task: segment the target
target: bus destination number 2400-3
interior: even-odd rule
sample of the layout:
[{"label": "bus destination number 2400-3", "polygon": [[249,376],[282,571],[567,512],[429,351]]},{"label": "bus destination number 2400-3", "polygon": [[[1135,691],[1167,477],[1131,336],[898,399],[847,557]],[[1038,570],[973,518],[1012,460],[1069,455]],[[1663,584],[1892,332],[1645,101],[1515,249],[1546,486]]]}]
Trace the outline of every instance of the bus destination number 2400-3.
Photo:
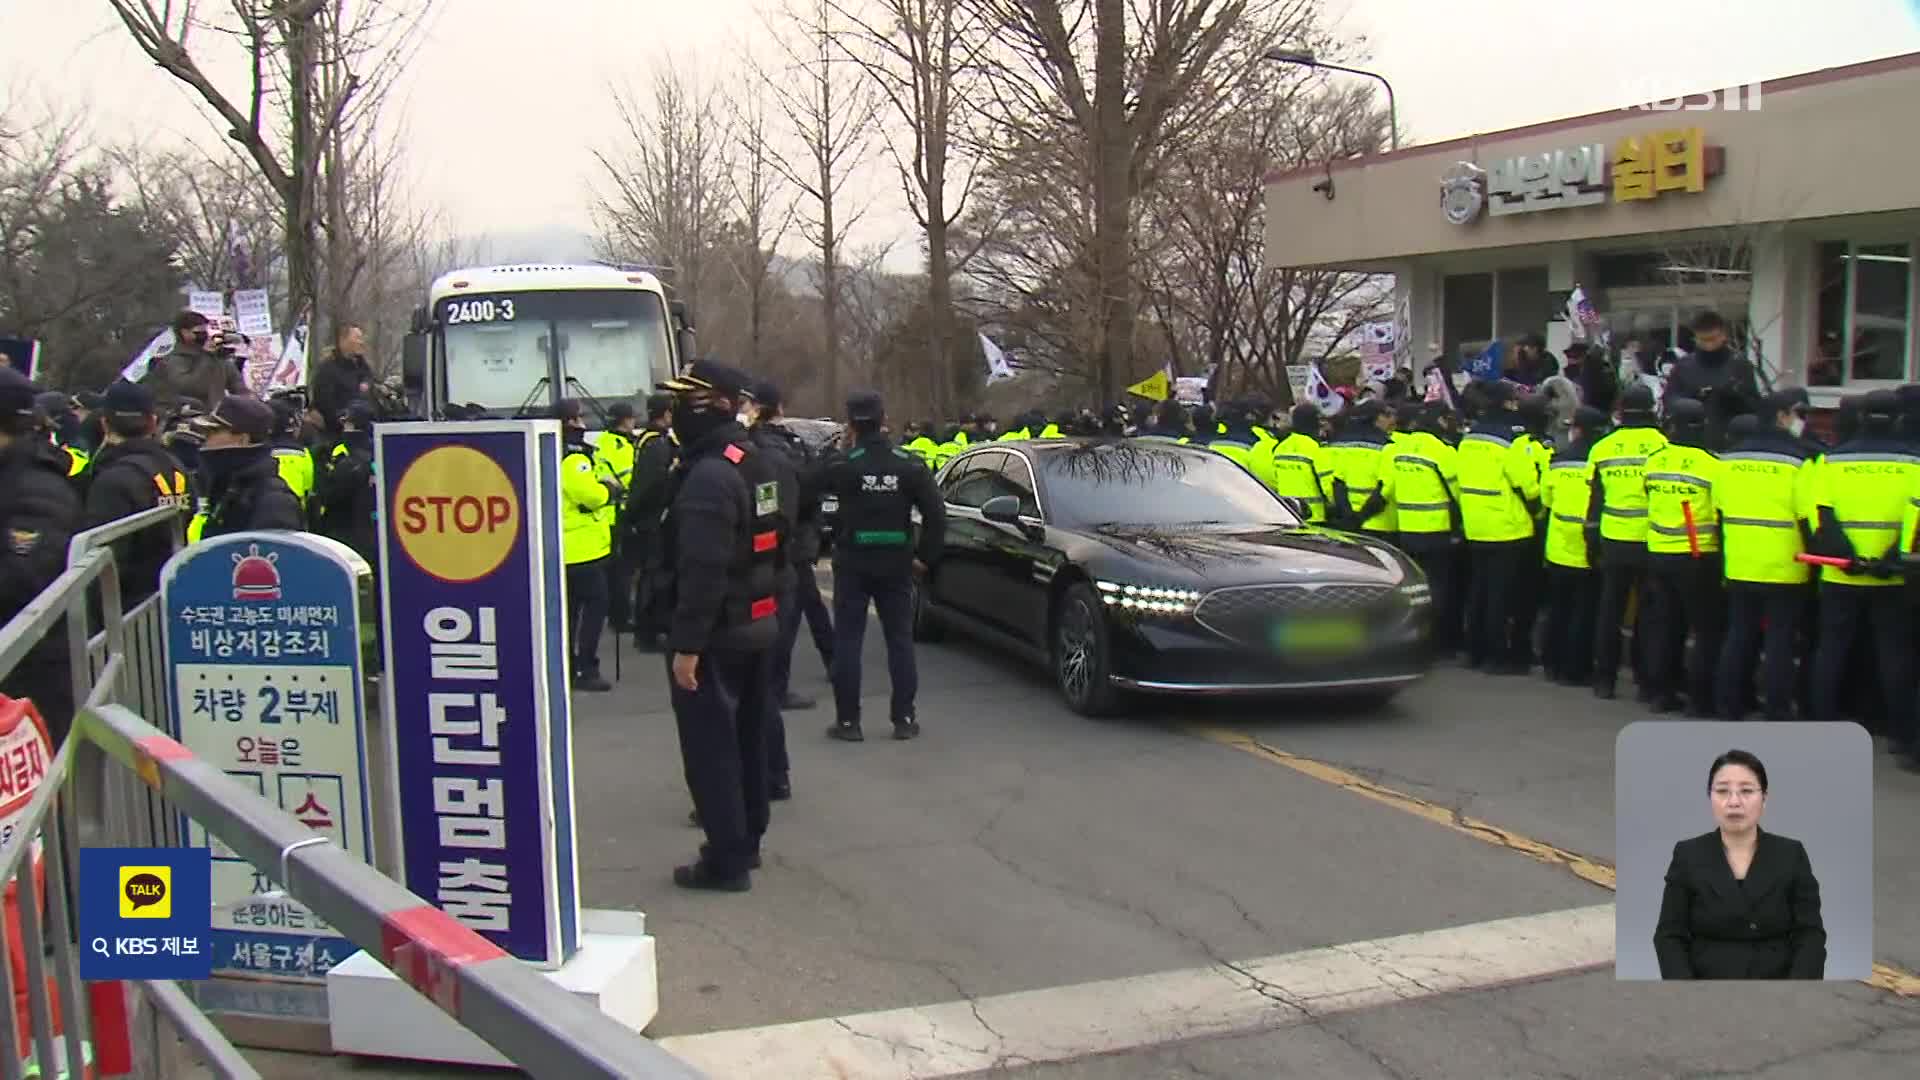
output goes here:
[{"label": "bus destination number 2400-3", "polygon": [[448,325],[502,321],[511,321],[515,319],[515,305],[512,299],[461,300],[450,304],[447,310],[447,320]]}]

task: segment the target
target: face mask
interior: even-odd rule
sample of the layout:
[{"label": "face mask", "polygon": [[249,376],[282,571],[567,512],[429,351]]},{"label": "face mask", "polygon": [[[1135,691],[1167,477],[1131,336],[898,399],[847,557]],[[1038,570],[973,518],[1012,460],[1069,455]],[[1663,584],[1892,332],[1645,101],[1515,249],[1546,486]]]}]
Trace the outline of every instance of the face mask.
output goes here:
[{"label": "face mask", "polygon": [[1790,422],[1788,426],[1789,432],[1796,438],[1801,437],[1805,432],[1807,421],[1802,417],[1796,416]]},{"label": "face mask", "polygon": [[729,423],[737,420],[737,416],[715,408],[709,404],[677,408],[673,415],[672,428],[682,445],[690,445],[706,435]]},{"label": "face mask", "polygon": [[201,462],[210,475],[217,479],[227,477],[264,458],[270,451],[271,446],[262,445],[235,446],[213,449],[202,447],[200,451]]}]

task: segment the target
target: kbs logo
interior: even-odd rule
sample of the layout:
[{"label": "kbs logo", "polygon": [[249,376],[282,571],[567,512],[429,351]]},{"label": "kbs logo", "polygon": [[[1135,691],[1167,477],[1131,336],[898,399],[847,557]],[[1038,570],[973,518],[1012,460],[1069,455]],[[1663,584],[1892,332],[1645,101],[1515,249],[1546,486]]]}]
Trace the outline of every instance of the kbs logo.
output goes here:
[{"label": "kbs logo", "polygon": [[119,868],[119,917],[126,918],[171,919],[171,866],[123,866]]},{"label": "kbs logo", "polygon": [[519,535],[520,501],[506,472],[488,456],[470,447],[450,446],[433,449],[414,461],[400,477],[394,496],[394,526],[398,540],[409,558],[424,572],[445,582],[462,583],[479,580],[496,570],[511,553]]}]

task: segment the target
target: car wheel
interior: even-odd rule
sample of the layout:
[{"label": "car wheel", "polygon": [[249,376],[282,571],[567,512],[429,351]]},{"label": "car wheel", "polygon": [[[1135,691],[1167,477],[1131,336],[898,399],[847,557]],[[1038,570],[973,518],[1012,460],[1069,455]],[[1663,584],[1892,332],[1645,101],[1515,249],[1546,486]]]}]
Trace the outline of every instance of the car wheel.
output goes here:
[{"label": "car wheel", "polygon": [[1055,613],[1051,654],[1054,681],[1068,707],[1081,715],[1098,716],[1111,712],[1117,701],[1117,692],[1108,680],[1110,669],[1108,630],[1099,600],[1093,590],[1084,583],[1070,586],[1059,602]]},{"label": "car wheel", "polygon": [[912,636],[915,641],[926,642],[939,642],[944,636],[944,628],[930,610],[931,606],[929,580],[915,580],[912,591]]}]

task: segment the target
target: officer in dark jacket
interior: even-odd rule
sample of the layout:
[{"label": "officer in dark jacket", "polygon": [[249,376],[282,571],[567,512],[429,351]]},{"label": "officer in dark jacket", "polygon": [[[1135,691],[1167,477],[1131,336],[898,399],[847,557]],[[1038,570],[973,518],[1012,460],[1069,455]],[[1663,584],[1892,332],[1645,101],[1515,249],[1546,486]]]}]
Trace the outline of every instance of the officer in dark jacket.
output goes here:
[{"label": "officer in dark jacket", "polygon": [[668,505],[670,476],[678,455],[678,444],[671,428],[673,397],[665,393],[648,397],[646,425],[635,436],[635,459],[619,526],[624,530],[623,549],[639,573],[631,611],[637,649],[643,652],[659,652],[659,638],[664,629],[656,615],[658,608],[649,594],[653,584],[665,579],[660,541],[661,522]]},{"label": "officer in dark jacket", "polygon": [[303,508],[281,475],[270,444],[276,416],[270,406],[254,398],[228,394],[212,412],[194,422],[205,435],[200,454],[209,501],[208,518],[200,539],[247,531],[264,530],[301,531],[305,526]]},{"label": "officer in dark jacket", "polygon": [[371,565],[375,566],[378,542],[377,508],[372,437],[373,406],[365,400],[354,400],[335,421],[342,434],[328,458],[328,467],[321,473],[312,500],[317,531],[354,549]]},{"label": "officer in dark jacket", "polygon": [[175,541],[194,505],[188,470],[159,439],[154,395],[147,387],[122,380],[109,388],[103,408],[106,425],[105,445],[93,461],[94,478],[85,501],[87,529],[162,506],[178,510],[178,520],[147,528],[114,543],[123,609],[130,608],[158,590],[160,571],[175,549]]},{"label": "officer in dark jacket", "polygon": [[[751,388],[756,413],[748,432],[751,443],[780,481],[780,510],[788,538],[789,558],[779,573],[779,635],[769,655],[769,679],[767,740],[770,798],[777,800],[791,798],[790,766],[786,745],[783,709],[812,706],[812,702],[789,704],[790,657],[800,619],[796,595],[796,575],[791,558],[802,512],[802,476],[808,465],[805,443],[778,423],[781,398],[777,385],[763,381]],[[817,491],[807,491],[817,515]]]},{"label": "officer in dark jacket", "polygon": [[778,588],[786,557],[786,519],[781,515],[780,478],[764,452],[755,448],[735,416],[750,386],[742,372],[704,359],[662,388],[674,392],[673,425],[683,455],[670,481],[669,507],[661,533],[663,577],[655,589],[656,602],[666,607],[671,696],[680,738],[684,770],[706,842],[697,861],[675,868],[674,881],[680,887],[741,892],[750,888],[750,870],[759,864],[761,839],[770,820],[766,720],[770,712],[769,660],[778,635]]},{"label": "officer in dark jacket", "polygon": [[[877,609],[885,639],[891,687],[891,716],[895,739],[911,739],[921,730],[913,711],[918,679],[911,634],[913,574],[923,572],[940,549],[945,531],[944,504],[927,469],[914,455],[893,445],[884,432],[884,407],[878,394],[863,392],[848,397],[847,412],[853,445],[825,467],[822,492],[838,499],[834,563],[835,633],[833,682],[837,717],[828,734],[843,741],[862,741],[860,709],[861,657],[869,602]],[[911,511],[918,508],[922,524],[917,549],[912,541]]]},{"label": "officer in dark jacket", "polygon": [[[0,621],[15,617],[64,571],[69,541],[82,523],[82,505],[66,478],[68,458],[35,432],[34,388],[27,378],[11,367],[0,366]],[[74,705],[69,639],[62,619],[0,680],[0,693],[33,699],[57,747],[71,727]]]},{"label": "officer in dark jacket", "polygon": [[802,622],[807,623],[824,667],[831,672],[833,624],[818,587],[814,566],[821,554],[821,464],[807,443],[784,424],[783,397],[778,387],[768,381],[754,387],[757,412],[753,435],[770,448],[781,450],[794,464],[798,486],[795,519],[789,562],[793,577],[791,603],[783,598],[781,638],[773,657],[775,692],[783,710],[813,709],[816,701],[790,691],[791,657]]}]

